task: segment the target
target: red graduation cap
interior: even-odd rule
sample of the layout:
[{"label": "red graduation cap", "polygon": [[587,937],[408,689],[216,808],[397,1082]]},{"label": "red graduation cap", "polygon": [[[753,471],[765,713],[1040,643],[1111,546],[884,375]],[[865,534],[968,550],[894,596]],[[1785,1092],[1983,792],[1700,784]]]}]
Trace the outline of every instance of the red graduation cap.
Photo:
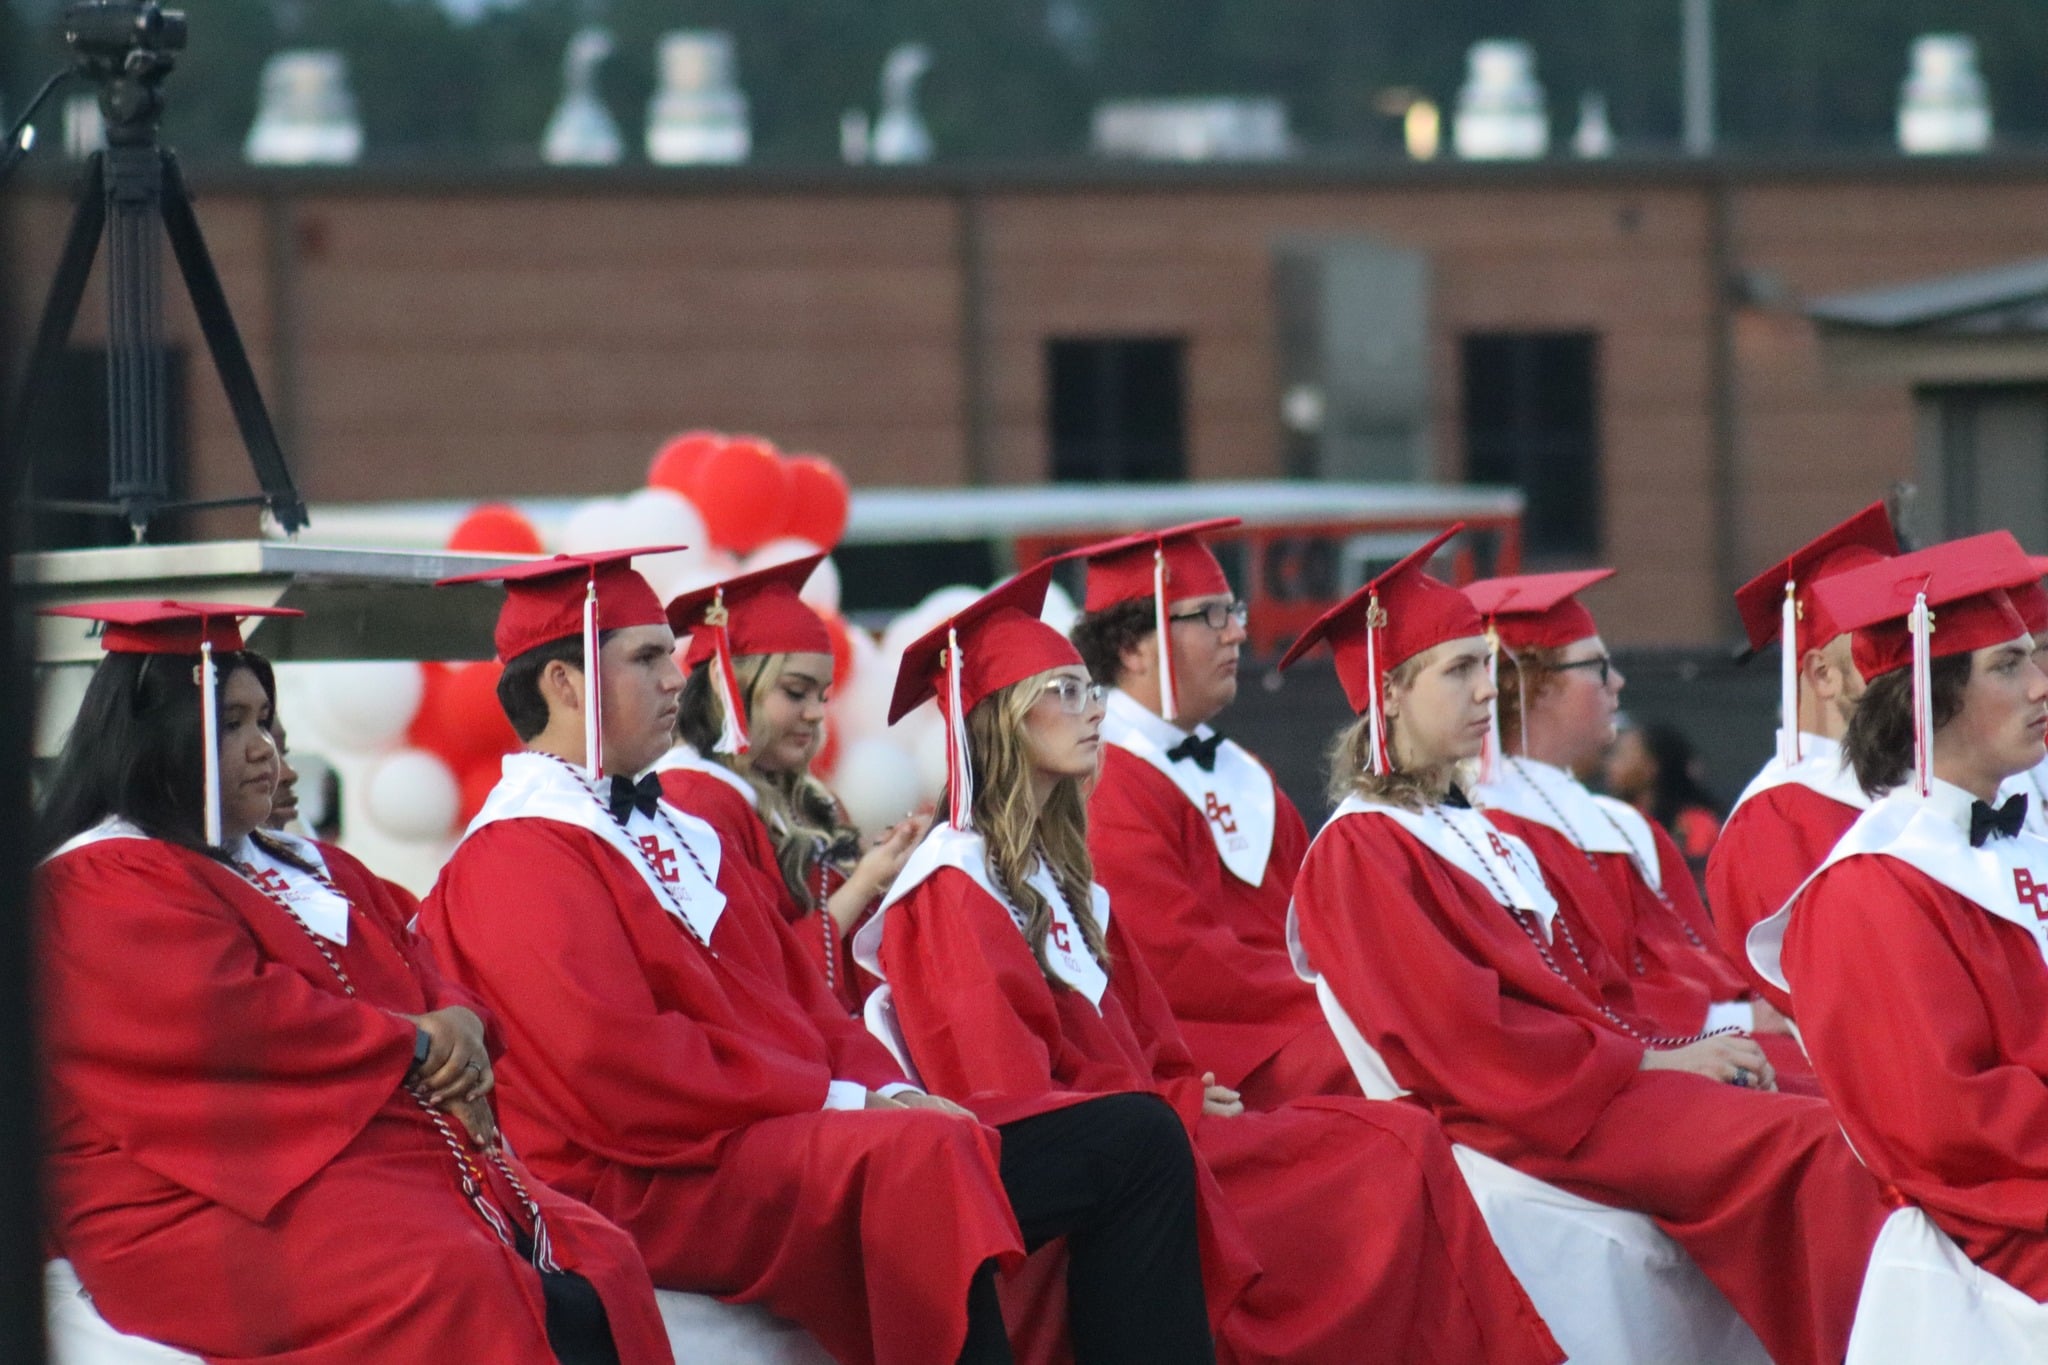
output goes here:
[{"label": "red graduation cap", "polygon": [[1162,715],[1169,721],[1177,720],[1177,702],[1168,637],[1168,608],[1172,602],[1229,593],[1231,589],[1221,567],[1200,536],[1242,524],[1238,517],[1212,519],[1117,538],[1068,552],[1061,559],[1082,559],[1088,564],[1083,611],[1094,613],[1140,598],[1152,599],[1160,661]]},{"label": "red graduation cap", "polygon": [[1068,638],[1039,619],[1055,561],[1048,560],[996,587],[905,647],[888,717],[891,725],[928,699],[936,698],[947,725],[948,786],[951,798],[949,816],[956,829],[971,826],[973,778],[965,728],[966,716],[979,702],[1003,688],[1049,670],[1082,662]]},{"label": "red graduation cap", "polygon": [[1835,574],[1816,585],[1814,593],[1837,626],[1852,632],[1856,668],[1868,681],[1906,666],[1912,669],[1916,782],[1922,796],[1930,790],[1933,722],[1929,667],[1932,660],[2005,643],[2028,633],[2006,590],[2038,583],[2041,572],[2008,532],[1997,531],[1937,545]]},{"label": "red graduation cap", "polygon": [[716,752],[744,755],[749,749],[745,710],[734,670],[736,657],[785,653],[832,653],[832,639],[822,618],[799,597],[801,590],[825,555],[821,553],[737,576],[681,595],[669,602],[665,617],[677,635],[689,634],[684,666],[693,669],[708,660],[713,662],[712,680],[724,715]]},{"label": "red graduation cap", "polygon": [[1736,590],[1735,600],[1752,652],[1763,650],[1775,636],[1780,642],[1781,715],[1777,741],[1779,759],[1789,766],[1800,758],[1797,685],[1800,663],[1807,652],[1824,646],[1845,629],[1830,618],[1812,593],[1813,585],[1827,577],[1898,553],[1899,544],[1882,501],[1873,503],[1779,561]]},{"label": "red graduation cap", "polygon": [[215,652],[241,652],[245,647],[239,620],[253,616],[302,617],[304,613],[296,609],[225,603],[184,602],[172,600],[123,600],[109,602],[42,608],[38,614],[102,622],[101,646],[107,653],[199,655],[198,679],[200,687],[204,833],[207,843],[218,846],[222,840],[217,689],[218,681],[212,658]]},{"label": "red graduation cap", "polygon": [[2031,634],[2038,637],[2048,633],[2048,590],[2044,590],[2039,579],[2048,576],[2048,556],[2029,556],[2037,575],[2035,581],[2008,589],[2008,594],[2015,609]]},{"label": "red graduation cap", "polygon": [[629,563],[635,556],[671,552],[687,546],[665,545],[564,555],[441,579],[435,586],[488,582],[504,582],[507,594],[494,631],[494,645],[501,664],[539,646],[581,633],[586,700],[584,722],[587,768],[593,781],[603,775],[598,641],[600,632],[667,623],[659,598]]},{"label": "red graduation cap", "polygon": [[1372,730],[1371,761],[1373,773],[1383,774],[1391,770],[1382,705],[1386,676],[1401,663],[1443,642],[1483,633],[1479,613],[1463,592],[1429,575],[1423,568],[1438,550],[1465,527],[1462,521],[1448,528],[1344,599],[1311,624],[1282,657],[1278,667],[1285,670],[1321,641],[1330,644],[1339,679],[1354,711],[1369,716]]},{"label": "red graduation cap", "polygon": [[[1560,648],[1598,633],[1590,612],[1575,599],[1577,593],[1615,574],[1611,568],[1501,577],[1475,581],[1462,589],[1484,620],[1489,646],[1489,673],[1498,685],[1498,655],[1504,649],[1512,656],[1522,651]],[[1498,693],[1490,707],[1489,733],[1481,761],[1481,781],[1492,781],[1498,776],[1501,751]],[[1525,748],[1527,739],[1526,714],[1522,737]]]}]

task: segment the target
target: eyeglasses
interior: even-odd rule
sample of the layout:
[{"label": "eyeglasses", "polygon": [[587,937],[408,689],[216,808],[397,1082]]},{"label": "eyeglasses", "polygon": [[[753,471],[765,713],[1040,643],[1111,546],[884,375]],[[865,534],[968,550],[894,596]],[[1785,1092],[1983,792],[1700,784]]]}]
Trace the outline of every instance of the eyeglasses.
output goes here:
[{"label": "eyeglasses", "polygon": [[1043,689],[1043,697],[1056,697],[1061,711],[1066,714],[1078,716],[1093,708],[1105,705],[1108,690],[1105,685],[1067,676],[1050,680]]},{"label": "eyeglasses", "polygon": [[1244,627],[1248,620],[1248,604],[1242,601],[1210,602],[1202,608],[1168,616],[1168,620],[1173,622],[1199,620],[1211,630],[1221,633],[1232,625]]},{"label": "eyeglasses", "polygon": [[1561,663],[1554,665],[1554,671],[1562,671],[1582,669],[1598,669],[1598,684],[1604,688],[1609,685],[1614,669],[1612,657],[1604,654],[1586,659]]}]

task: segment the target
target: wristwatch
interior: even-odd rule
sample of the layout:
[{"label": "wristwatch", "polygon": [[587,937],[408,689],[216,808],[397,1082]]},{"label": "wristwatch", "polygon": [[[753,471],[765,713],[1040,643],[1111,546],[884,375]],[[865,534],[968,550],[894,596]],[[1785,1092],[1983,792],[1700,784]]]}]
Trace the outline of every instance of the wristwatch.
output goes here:
[{"label": "wristwatch", "polygon": [[427,1060],[431,1050],[431,1036],[424,1030],[416,1026],[411,1071],[417,1071],[423,1067]]}]

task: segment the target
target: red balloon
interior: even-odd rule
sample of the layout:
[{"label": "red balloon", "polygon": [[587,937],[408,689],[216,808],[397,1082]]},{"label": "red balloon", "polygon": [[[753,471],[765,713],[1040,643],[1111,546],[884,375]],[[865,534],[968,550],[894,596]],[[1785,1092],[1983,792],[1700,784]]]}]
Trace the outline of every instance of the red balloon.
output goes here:
[{"label": "red balloon", "polygon": [[701,462],[725,443],[726,438],[722,433],[706,430],[692,430],[672,438],[661,447],[650,464],[647,486],[665,488],[689,496],[694,475]]},{"label": "red balloon", "polygon": [[850,490],[846,477],[834,462],[819,455],[794,455],[787,460],[792,492],[792,504],[787,525],[782,534],[799,537],[826,551],[836,547],[845,530],[849,510]]},{"label": "red balloon", "polygon": [[822,611],[818,613],[824,622],[831,640],[831,651],[834,663],[833,692],[835,696],[843,694],[850,684],[853,676],[853,655],[848,633],[850,626],[836,613]]},{"label": "red balloon", "polygon": [[478,812],[501,777],[501,765],[497,757],[480,760],[461,770],[458,781],[459,797],[458,813],[455,825],[458,832],[465,829]]},{"label": "red balloon", "polygon": [[792,503],[789,469],[770,444],[757,438],[737,437],[704,457],[697,465],[686,495],[699,510],[714,546],[743,555],[784,533]]},{"label": "red balloon", "polygon": [[458,773],[485,762],[495,765],[498,758],[519,748],[518,741],[498,702],[495,689],[502,666],[489,661],[464,664],[426,664],[426,684],[420,708],[407,732],[409,742],[436,754]]},{"label": "red balloon", "polygon": [[472,509],[451,532],[446,548],[458,551],[518,554],[537,554],[542,552],[543,544],[536,527],[522,514],[506,504],[488,503]]}]

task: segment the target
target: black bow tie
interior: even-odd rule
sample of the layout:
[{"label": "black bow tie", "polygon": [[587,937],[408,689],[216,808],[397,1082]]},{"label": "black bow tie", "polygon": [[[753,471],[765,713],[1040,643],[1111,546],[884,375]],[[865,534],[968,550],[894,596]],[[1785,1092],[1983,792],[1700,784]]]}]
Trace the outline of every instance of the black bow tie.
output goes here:
[{"label": "black bow tie", "polygon": [[2022,828],[2027,810],[2028,800],[2024,794],[2015,794],[1996,809],[1981,801],[1972,801],[1970,821],[1970,842],[1973,847],[1980,847],[1988,838],[2008,838],[2016,836]]},{"label": "black bow tie", "polygon": [[1204,772],[1213,772],[1217,751],[1224,739],[1220,734],[1212,732],[1206,740],[1192,733],[1167,751],[1167,757],[1172,761],[1193,760]]},{"label": "black bow tie", "polygon": [[1452,785],[1447,790],[1443,804],[1456,809],[1471,809],[1471,804],[1466,794],[1457,785]]},{"label": "black bow tie", "polygon": [[614,776],[611,780],[609,803],[610,812],[615,820],[623,824],[636,809],[643,815],[652,817],[662,796],[662,790],[658,777],[649,772],[636,782],[624,776]]}]

